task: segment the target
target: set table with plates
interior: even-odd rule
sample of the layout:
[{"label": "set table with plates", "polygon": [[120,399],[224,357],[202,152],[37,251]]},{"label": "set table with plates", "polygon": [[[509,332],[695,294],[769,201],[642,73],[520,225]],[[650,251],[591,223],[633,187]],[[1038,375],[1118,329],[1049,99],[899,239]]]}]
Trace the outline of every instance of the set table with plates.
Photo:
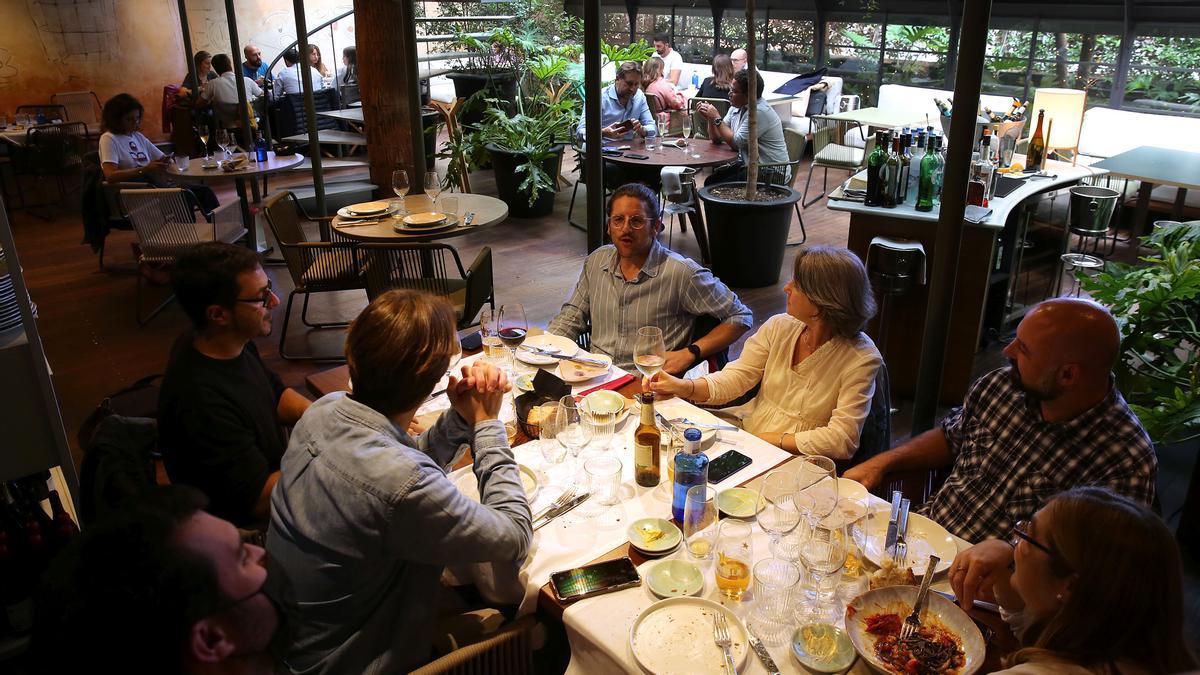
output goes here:
[{"label": "set table with plates", "polygon": [[[478,228],[500,223],[508,217],[508,207],[503,201],[493,197],[469,193],[444,194],[438,201],[424,195],[410,195],[403,198],[403,208],[397,208],[396,199],[353,205],[340,209],[332,222],[333,228],[344,238],[370,242],[430,241],[460,236]],[[446,207],[451,199],[457,205],[452,209]]]},{"label": "set table with plates", "polygon": [[[0,139],[12,145],[19,147],[24,147],[27,142],[29,130],[37,126],[23,126],[11,125],[0,130]],[[102,130],[102,125],[98,122],[93,122],[86,125],[89,138],[97,138]]]},{"label": "set table with plates", "polygon": [[[610,506],[590,499],[536,530],[528,558],[523,565],[485,564],[462,565],[446,570],[449,584],[474,584],[487,601],[518,607],[518,615],[537,611],[544,620],[562,622],[570,642],[570,673],[623,672],[723,672],[723,659],[712,638],[711,617],[715,611],[727,614],[738,673],[768,673],[747,642],[759,601],[753,584],[740,601],[725,600],[714,582],[714,563],[693,560],[671,520],[671,492],[665,467],[661,484],[653,488],[639,487],[633,479],[632,434],[639,416],[628,398],[610,438],[596,437],[577,457],[551,463],[553,438],[527,441],[518,431],[513,449],[533,513],[538,513],[581,480],[579,467],[593,457],[611,457],[620,461],[620,485]],[[802,460],[743,431],[705,431],[702,448],[713,459],[733,448],[750,457],[751,463],[715,486],[722,522],[742,520],[752,527],[753,563],[771,557],[769,535],[754,522],[764,475],[775,470],[796,471]],[[977,608],[965,614],[943,597],[930,592],[926,614],[962,636],[967,665],[959,672],[970,673],[980,666],[997,668],[1000,655],[1014,649],[1017,643],[997,613]],[[548,583],[551,573],[627,556],[637,565],[642,583],[635,587],[566,604],[556,599]],[[908,562],[920,573],[930,552],[941,557],[931,589],[950,594],[946,573],[956,553],[970,545],[915,512],[909,517]],[[836,479],[838,498],[862,506],[864,540],[859,550],[862,571],[875,568],[882,559],[890,505],[851,480]],[[853,598],[843,596],[833,610],[841,616],[846,601],[854,600],[856,616],[864,617],[900,602],[906,615],[917,589],[908,586],[884,588]],[[571,383],[574,396],[611,389],[624,398],[640,391],[640,380],[611,365],[595,378]],[[722,420],[684,400],[670,399],[657,401],[654,408],[666,418],[685,418],[700,424],[719,424]],[[781,673],[803,673],[789,626],[786,638],[763,645]],[[309,376],[308,385],[318,396],[351,388],[346,365]],[[565,375],[558,360],[521,352],[516,381],[521,388],[529,388],[528,370],[543,368]],[[467,496],[478,495],[474,476],[467,461],[448,476]],[[525,343],[573,353],[569,339],[531,332]],[[417,419],[429,424],[450,405],[441,393],[420,407]],[[651,543],[638,534],[639,527],[660,527],[665,534]],[[861,657],[847,668],[855,675],[873,672]],[[505,404],[500,416],[507,424],[515,419],[513,405]],[[850,632],[860,640],[870,640],[853,618]],[[991,636],[985,644],[973,622],[986,627]],[[478,354],[462,358],[461,366],[484,356]]]}]

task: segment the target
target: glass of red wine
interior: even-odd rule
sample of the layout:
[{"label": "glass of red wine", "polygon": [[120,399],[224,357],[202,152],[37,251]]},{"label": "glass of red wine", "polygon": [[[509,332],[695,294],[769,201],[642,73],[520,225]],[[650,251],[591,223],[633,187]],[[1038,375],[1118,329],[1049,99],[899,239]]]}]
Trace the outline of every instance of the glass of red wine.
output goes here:
[{"label": "glass of red wine", "polygon": [[497,324],[499,328],[498,335],[502,343],[513,352],[514,362],[514,370],[516,361],[515,355],[517,350],[523,342],[528,332],[528,324],[523,306],[519,303],[509,303],[501,306],[499,310]]}]

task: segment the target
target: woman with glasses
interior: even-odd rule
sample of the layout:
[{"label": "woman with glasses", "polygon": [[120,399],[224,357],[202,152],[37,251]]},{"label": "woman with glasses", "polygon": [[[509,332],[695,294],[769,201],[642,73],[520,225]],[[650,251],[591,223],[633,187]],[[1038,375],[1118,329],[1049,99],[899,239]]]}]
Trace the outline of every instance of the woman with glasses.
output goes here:
[{"label": "woman with glasses", "polygon": [[1005,659],[1009,674],[1174,673],[1198,667],[1184,640],[1180,552],[1169,529],[1153,511],[1103,487],[1081,487],[1056,495],[1029,521],[1017,522],[1008,541],[990,539],[960,553],[951,569],[951,584],[964,607],[969,607],[977,593],[994,596],[1022,647]]},{"label": "woman with glasses", "polygon": [[799,250],[795,258],[793,278],[783,287],[787,298],[787,312],[770,318],[746,343],[739,358],[719,371],[697,379],[683,379],[661,372],[642,386],[699,403],[721,404],[736,400],[758,385],[759,391],[748,403],[725,410],[748,431],[789,452],[822,455],[844,461],[855,455],[874,392],[875,377],[883,358],[862,329],[876,308],[863,262],[847,249],[814,246]]}]

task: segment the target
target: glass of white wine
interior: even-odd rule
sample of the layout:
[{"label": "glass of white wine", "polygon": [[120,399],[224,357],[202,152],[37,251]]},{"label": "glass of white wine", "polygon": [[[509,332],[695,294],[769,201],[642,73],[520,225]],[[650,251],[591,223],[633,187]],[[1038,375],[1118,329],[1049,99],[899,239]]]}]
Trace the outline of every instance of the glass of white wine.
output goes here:
[{"label": "glass of white wine", "polygon": [[680,114],[681,128],[681,136],[686,140],[682,150],[685,157],[691,155],[691,149],[692,123],[691,116],[687,114]]},{"label": "glass of white wine", "polygon": [[206,162],[211,159],[211,154],[209,150],[209,139],[210,137],[207,128],[202,128],[199,134],[199,137],[203,146],[204,152],[204,157]]},{"label": "glass of white wine", "polygon": [[660,328],[652,326],[646,326],[638,329],[634,350],[634,362],[639,371],[647,378],[652,378],[665,365],[666,351],[663,335]]},{"label": "glass of white wine", "polygon": [[429,196],[432,201],[432,211],[436,212],[438,209],[438,197],[442,191],[442,187],[439,175],[436,171],[426,171],[424,179],[424,191]]},{"label": "glass of white wine", "polygon": [[403,169],[398,169],[393,171],[392,176],[392,187],[394,192],[399,198],[399,207],[402,213],[407,213],[404,197],[410,192],[410,181],[407,171]]}]

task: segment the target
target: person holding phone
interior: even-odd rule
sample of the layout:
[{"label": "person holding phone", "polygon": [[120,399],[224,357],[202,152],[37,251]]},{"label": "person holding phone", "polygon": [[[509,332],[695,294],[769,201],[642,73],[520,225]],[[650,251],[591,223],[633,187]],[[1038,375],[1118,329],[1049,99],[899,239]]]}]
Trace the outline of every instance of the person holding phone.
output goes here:
[{"label": "person holding phone", "polygon": [[683,379],[662,371],[643,383],[643,388],[697,402],[719,404],[736,399],[758,384],[759,392],[749,403],[726,410],[739,420],[745,430],[792,453],[823,455],[842,461],[854,456],[875,390],[875,377],[883,358],[863,328],[876,309],[866,269],[855,254],[844,248],[813,246],[797,251],[792,279],[786,284],[787,312],[770,318],[748,339],[739,358],[720,371],[697,379]]},{"label": "person holding phone", "polygon": [[[617,71],[614,83],[603,90],[601,97],[601,115],[602,135],[605,139],[620,140],[627,140],[637,136],[643,138],[657,135],[657,128],[644,94],[641,90],[642,76],[642,67],[638,62],[630,61],[621,64]],[[586,115],[581,117],[576,132],[578,139],[584,139],[586,127]]]}]

